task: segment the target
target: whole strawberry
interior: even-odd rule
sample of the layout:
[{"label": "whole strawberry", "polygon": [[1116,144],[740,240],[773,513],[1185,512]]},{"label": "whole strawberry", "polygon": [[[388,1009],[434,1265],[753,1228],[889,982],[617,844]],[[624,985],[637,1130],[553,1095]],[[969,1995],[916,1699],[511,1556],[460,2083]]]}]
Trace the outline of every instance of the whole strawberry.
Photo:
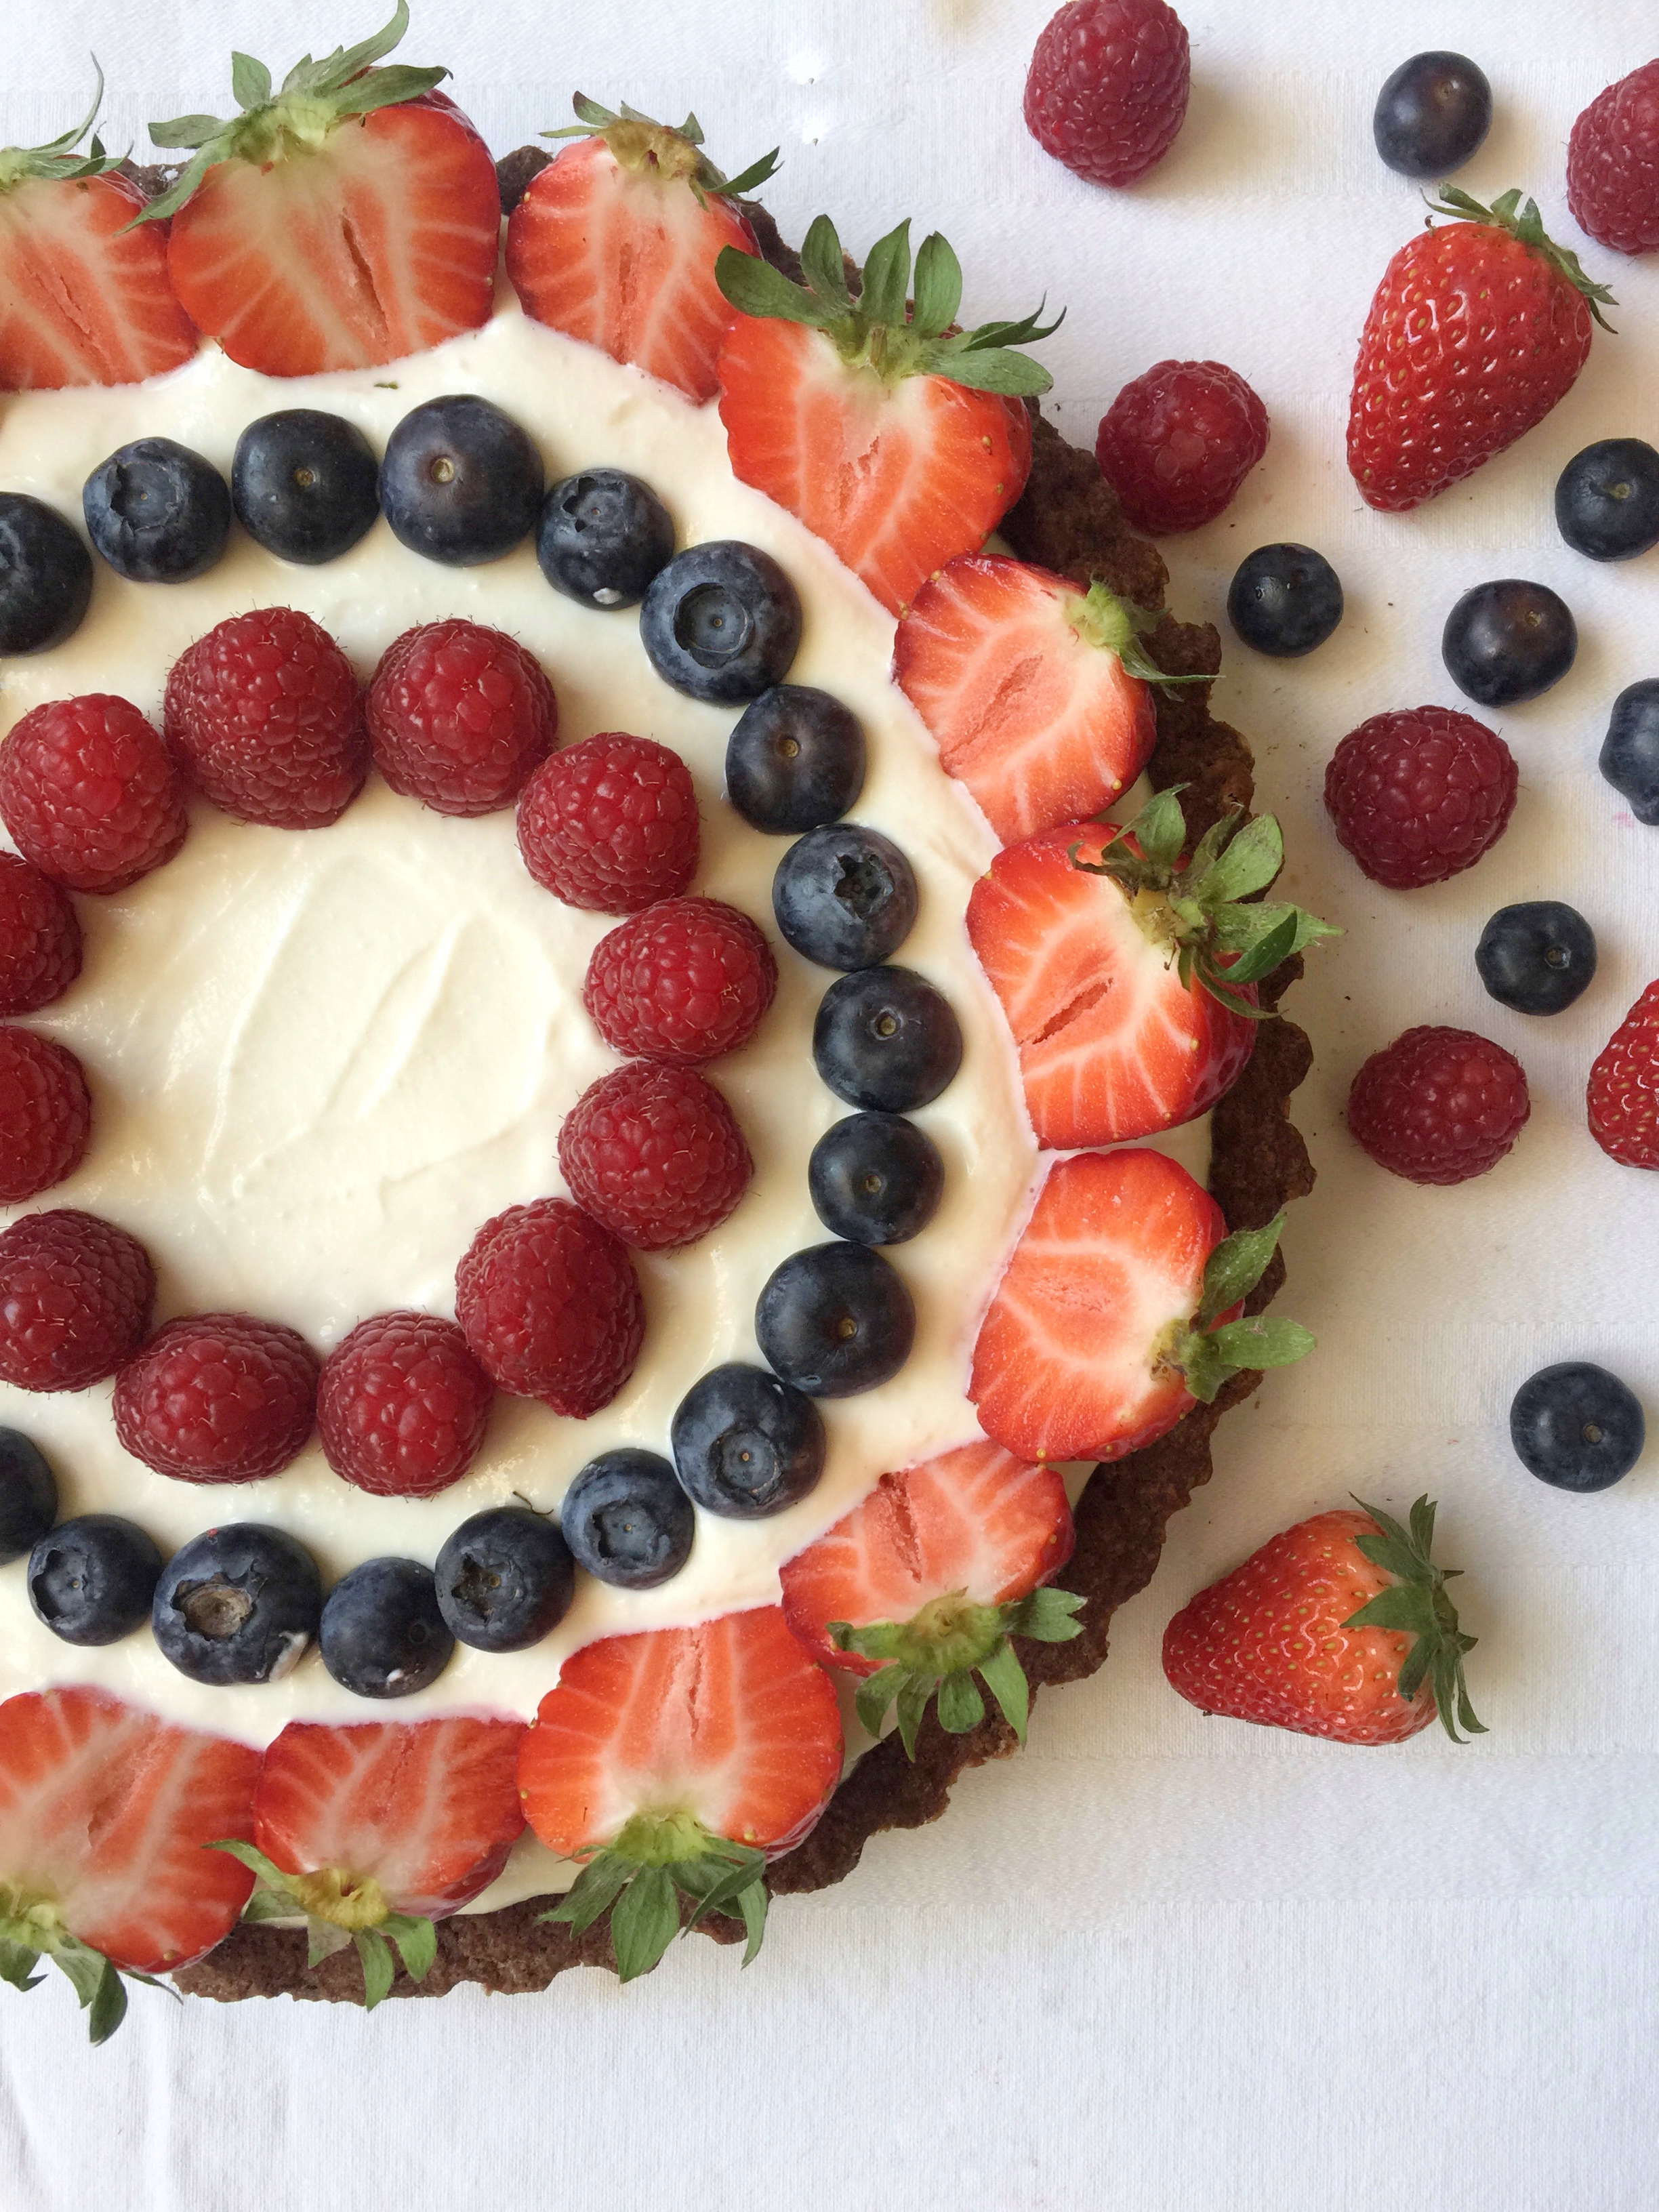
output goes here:
[{"label": "whole strawberry", "polygon": [[1594,320],[1613,295],[1587,277],[1575,256],[1545,234],[1536,204],[1512,189],[1486,208],[1456,187],[1446,186],[1434,210],[1455,220],[1419,233],[1394,256],[1373,300],[1362,337],[1353,380],[1347,438],[1348,465],[1367,504],[1383,511],[1406,511],[1449,488],[1540,422],[1571,386],[1589,356]]},{"label": "whole strawberry", "polygon": [[1650,1169],[1659,1168],[1659,981],[1648,985],[1593,1065],[1588,1085],[1587,1103],[1589,1131],[1602,1150],[1620,1164]]},{"label": "whole strawberry", "polygon": [[1649,62],[1602,91],[1577,118],[1569,142],[1566,182],[1569,208],[1578,226],[1600,244],[1632,254],[1659,247],[1659,58]]},{"label": "whole strawberry", "polygon": [[1454,1742],[1485,1729],[1474,1713],[1463,1680],[1463,1656],[1477,1640],[1462,1632],[1444,1584],[1455,1573],[1431,1562],[1436,1506],[1425,1495],[1413,1505],[1408,1529],[1380,1509],[1338,1510],[1316,1516],[1271,1539],[1231,1573],[1199,1594],[1168,1624],[1162,1648],[1164,1674],[1176,1692],[1205,1711],[1355,1744],[1393,1743],[1415,1734],[1437,1716]]}]

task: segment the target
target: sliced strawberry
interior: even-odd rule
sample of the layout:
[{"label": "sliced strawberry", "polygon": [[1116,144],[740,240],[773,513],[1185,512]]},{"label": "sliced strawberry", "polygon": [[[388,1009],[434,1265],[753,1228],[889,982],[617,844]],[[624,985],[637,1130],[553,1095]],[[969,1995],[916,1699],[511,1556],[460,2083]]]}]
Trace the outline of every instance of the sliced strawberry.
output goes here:
[{"label": "sliced strawberry", "polygon": [[922,584],[896,631],[893,673],[939,745],[943,768],[968,787],[1005,846],[1058,823],[1076,822],[1109,805],[1141,773],[1156,742],[1156,726],[1148,679],[1159,675],[1138,645],[1135,612],[1097,583],[1088,593],[1046,570],[1001,556],[963,554]]}]

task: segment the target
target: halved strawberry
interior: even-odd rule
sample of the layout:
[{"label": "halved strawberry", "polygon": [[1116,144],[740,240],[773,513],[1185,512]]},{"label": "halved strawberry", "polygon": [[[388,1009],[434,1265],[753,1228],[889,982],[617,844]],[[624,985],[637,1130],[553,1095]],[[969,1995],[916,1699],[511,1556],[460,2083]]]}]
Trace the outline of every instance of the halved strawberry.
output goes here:
[{"label": "halved strawberry", "polygon": [[1283,1215],[1262,1229],[1225,1236],[1218,1205],[1176,1162],[1145,1148],[1078,1154],[1054,1163],[989,1307],[975,1346],[969,1393],[988,1436],[1024,1461],[1117,1460],[1173,1428],[1196,1398],[1209,1402],[1229,1377],[1242,1370],[1289,1364],[1313,1348],[1310,1333],[1291,1322],[1231,1319],[1277,1248]]},{"label": "halved strawberry", "polygon": [[1074,823],[1109,805],[1138,776],[1152,751],[1157,732],[1149,684],[1164,679],[1139,644],[1138,632],[1149,620],[1097,582],[1086,594],[1061,576],[998,556],[963,554],[921,586],[895,636],[894,675],[939,745],[942,767],[968,787],[1005,846],[1060,823]]},{"label": "halved strawberry", "polygon": [[714,277],[715,260],[724,248],[749,256],[757,252],[751,229],[732,198],[762,183],[775,168],[775,152],[728,182],[701,151],[702,132],[693,115],[676,131],[624,106],[618,115],[578,94],[574,103],[580,124],[544,136],[581,137],[536,176],[508,220],[506,269],[527,315],[661,378],[701,404],[717,389],[715,361],[732,313]]},{"label": "halved strawberry", "polygon": [[679,1927],[679,1894],[695,1900],[696,1916],[713,1908],[740,1911],[750,1933],[744,1964],[759,1947],[765,1918],[764,1863],[804,1839],[842,1774],[842,1736],[836,1692],[772,1606],[726,1615],[696,1627],[610,1638],[584,1647],[565,1662],[557,1686],[542,1701],[520,1754],[520,1780],[527,1820],[550,1849],[587,1863],[563,1905],[545,1917],[583,1930],[609,1907],[619,1972],[625,1980],[653,1966]]},{"label": "halved strawberry", "polygon": [[1023,398],[1049,388],[1048,373],[1012,348],[1048,335],[1035,316],[961,332],[955,326],[963,276],[954,252],[937,233],[925,240],[915,258],[914,306],[908,302],[911,258],[907,221],[872,247],[856,299],[848,286],[840,241],[827,216],[811,225],[800,254],[807,287],[796,286],[763,260],[723,252],[715,268],[721,291],[738,313],[719,357],[720,407],[733,472],[795,514],[830,546],[890,611],[902,612],[932,573],[957,555],[977,550],[1023,489],[1030,465],[1030,425]]},{"label": "halved strawberry", "polygon": [[408,24],[406,0],[399,0],[392,21],[374,38],[315,62],[307,55],[273,95],[270,71],[244,54],[233,56],[233,89],[243,112],[227,121],[197,115],[150,126],[156,144],[197,149],[173,188],[146,209],[142,222],[172,217],[167,256],[173,288],[190,314],[237,362],[270,374],[289,376],[383,364],[483,324],[491,311],[501,209],[493,162],[483,139],[451,101],[433,91],[446,70],[370,66],[397,45]]},{"label": "halved strawberry", "polygon": [[71,1980],[89,2014],[91,2039],[100,2043],[118,2027],[126,2008],[121,1974],[146,1977],[197,1960],[228,1933],[252,1886],[246,1870],[204,1848],[214,1838],[251,1836],[259,1753],[239,1743],[175,1726],[99,1690],[78,1686],[20,1694],[0,1705],[0,1978],[25,1989],[39,1955],[50,1955]]}]

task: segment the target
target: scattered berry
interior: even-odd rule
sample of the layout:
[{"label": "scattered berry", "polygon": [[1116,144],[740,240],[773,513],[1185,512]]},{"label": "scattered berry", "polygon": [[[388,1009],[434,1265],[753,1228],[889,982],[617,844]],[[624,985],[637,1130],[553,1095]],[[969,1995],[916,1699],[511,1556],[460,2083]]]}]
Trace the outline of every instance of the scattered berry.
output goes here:
[{"label": "scattered berry", "polygon": [[1489,708],[1509,706],[1539,696],[1563,678],[1573,665],[1577,647],[1577,623],[1564,601],[1547,586],[1510,578],[1473,587],[1457,600],[1446,620],[1442,640],[1443,659],[1449,673],[1464,695]]},{"label": "scattered berry", "polygon": [[580,603],[605,610],[637,605],[653,578],[673,556],[676,536],[672,519],[653,491],[639,479],[617,469],[600,468],[566,478],[548,491],[536,537],[538,561],[549,584]]},{"label": "scattered berry", "polygon": [[809,1164],[809,1191],[817,1216],[832,1234],[860,1244],[888,1245],[908,1241],[927,1225],[937,1210],[944,1188],[944,1164],[936,1145],[916,1124],[891,1113],[860,1113],[836,1121],[815,1145]]},{"label": "scattered berry", "polygon": [[1488,136],[1493,112],[1489,81],[1476,64],[1458,53],[1437,50],[1416,54],[1395,70],[1382,86],[1373,116],[1373,136],[1379,156],[1391,170],[1413,179],[1438,180],[1449,176],[1469,160]]},{"label": "scattered berry", "polygon": [[1097,461],[1134,527],[1156,536],[1194,530],[1218,518],[1231,503],[1248,472],[1261,459],[1268,443],[1268,418],[1264,404],[1242,376],[1219,362],[1165,360],[1123,386],[1100,422],[1096,446]]},{"label": "scattered berry", "polygon": [[1659,981],[1649,983],[1593,1065],[1586,1089],[1589,1132],[1606,1153],[1621,1164],[1648,1169],[1659,1168]]},{"label": "scattered berry", "polygon": [[905,854],[886,836],[862,825],[845,822],[809,832],[789,848],[774,872],[773,911],[781,933],[795,951],[820,965],[848,971],[872,967],[889,959],[909,934],[919,907],[915,876]]},{"label": "scattered berry", "polygon": [[482,1227],[457,1270],[457,1314],[468,1344],[497,1387],[514,1395],[538,1398],[560,1415],[584,1419],[611,1401],[632,1373],[644,1335],[644,1310],[640,1287],[624,1246],[608,1230],[563,1199],[547,1198],[507,1210]]},{"label": "scattered berry", "polygon": [[84,544],[64,516],[29,495],[0,491],[0,654],[18,655],[50,650],[66,641],[80,625],[89,604],[93,583],[92,562]]},{"label": "scattered berry", "polygon": [[815,1018],[812,1045],[814,1062],[821,1079],[836,1097],[860,1109],[903,1114],[931,1102],[947,1088],[959,1069],[963,1049],[960,1026],[949,1004],[933,986],[911,969],[885,965],[843,975],[825,994]]},{"label": "scattered berry", "polygon": [[316,1634],[323,1603],[319,1571],[309,1553],[288,1533],[262,1522],[216,1527],[186,1542],[166,1565],[151,1608],[152,1632],[163,1655],[179,1671],[204,1684],[223,1686],[278,1680],[297,1667]]},{"label": "scattered berry", "polygon": [[117,1433],[125,1449],[157,1472],[182,1480],[211,1484],[258,1480],[278,1472],[302,1450],[314,1426],[319,1361],[300,1334],[283,1325],[240,1314],[211,1313],[182,1317],[166,1323],[117,1376],[113,1407]]},{"label": "scattered berry", "polygon": [[1368,877],[1390,889],[1407,890],[1441,881],[1474,865],[1504,832],[1516,804],[1519,775],[1510,750],[1494,732],[1462,711],[1429,706],[1373,716],[1341,739],[1327,767],[1324,799],[1339,841]]},{"label": "scattered berry", "polygon": [[1569,139],[1566,176],[1568,205],[1575,221],[1586,234],[1604,246],[1633,255],[1659,246],[1659,59],[1644,64],[1599,94],[1576,120]]},{"label": "scattered berry", "polygon": [[1516,1012],[1531,1015],[1553,1015],[1574,1003],[1588,987],[1595,972],[1597,954],[1594,933],[1580,914],[1559,902],[1516,903],[1499,910],[1488,920],[1476,949],[1475,962],[1481,981],[1491,996]]},{"label": "scattered berry", "polygon": [[769,554],[737,541],[709,541],[688,548],[660,569],[645,592],[641,616],[641,641],[663,681],[691,697],[719,705],[752,700],[784,678],[795,656],[803,623],[799,599],[787,576]]},{"label": "scattered berry", "polygon": [[704,1063],[748,1044],[771,1004],[778,981],[775,956],[757,926],[737,908],[709,898],[683,897],[662,901],[607,933],[591,955],[584,988],[584,1004],[605,1042],[619,1054],[691,1065]]},{"label": "scattered berry", "polygon": [[533,879],[568,904],[603,913],[624,916],[686,892],[696,872],[700,852],[700,824],[696,792],[690,772],[678,753],[653,741],[620,732],[604,732],[566,748],[543,763],[523,788],[518,805],[518,836],[520,853]]},{"label": "scattered berry", "polygon": [[377,1698],[401,1698],[425,1689],[441,1674],[453,1655],[455,1640],[439,1607],[432,1569],[404,1558],[383,1557],[363,1561],[340,1577],[323,1605],[318,1634],[319,1653],[329,1675],[356,1695]]},{"label": "scattered berry", "polygon": [[0,1565],[27,1555],[53,1525],[58,1509],[58,1486],[50,1466],[41,1451],[28,1437],[10,1428],[0,1428]]},{"label": "scattered berry", "polygon": [[0,1015],[34,1013],[57,1000],[80,974],[82,955],[82,933],[73,905],[63,889],[29,861],[15,854],[0,852]]},{"label": "scattered berry", "polygon": [[574,1477],[562,1504],[560,1525],[575,1564],[604,1583],[627,1589],[651,1589],[672,1578],[690,1559],[696,1522],[691,1501],[668,1461],[647,1450],[622,1447],[589,1462]]},{"label": "scattered berry", "polygon": [[1659,679],[1643,679],[1626,688],[1615,699],[1599,757],[1601,773],[1626,799],[1636,819],[1647,826],[1659,824]]},{"label": "scattered berry", "polygon": [[578,1205],[626,1243],[640,1250],[666,1250],[691,1243],[711,1231],[736,1208],[753,1179],[753,1160],[735,1117],[723,1096],[691,1067],[636,1060],[594,1082],[563,1121],[558,1137],[559,1167]]},{"label": "scattered berry", "polygon": [[1239,564],[1229,589],[1226,611],[1236,634],[1253,649],[1275,658],[1301,657],[1323,643],[1340,623],[1344,609],[1343,589],[1334,568],[1322,555],[1304,545],[1286,542],[1257,548]]},{"label": "scattered berry", "polygon": [[1659,450],[1638,438],[1609,438],[1584,447],[1569,461],[1557,482],[1554,497],[1555,517],[1561,537],[1573,550],[1597,561],[1620,561],[1638,556],[1659,542]]},{"label": "scattered berry", "polygon": [[29,1601],[36,1617],[61,1640],[77,1646],[100,1646],[117,1642],[148,1620],[164,1559],[150,1536],[130,1521],[111,1514],[92,1514],[62,1522],[33,1547],[25,1574]]},{"label": "scattered berry", "polygon": [[1455,1028],[1426,1024],[1411,1029],[1363,1063],[1351,1087],[1346,1112],[1350,1132],[1369,1156],[1391,1172],[1419,1184],[1453,1184],[1487,1172],[1512,1146],[1530,1111],[1526,1075],[1514,1056],[1485,1037]]},{"label": "scattered berry", "polygon": [[827,1445],[823,1420],[812,1400],[762,1368],[729,1362],[704,1375],[681,1401],[672,1419],[671,1446],[678,1480],[694,1501],[707,1511],[726,1518],[757,1519],[781,1512],[810,1493],[823,1472]]},{"label": "scattered berry", "polygon": [[22,1389],[47,1392],[77,1390],[114,1373],[138,1346],[147,1328],[155,1286],[153,1267],[143,1246],[125,1231],[88,1214],[69,1208],[25,1215],[0,1234],[0,1379]]},{"label": "scattered berry", "polygon": [[568,1612],[574,1590],[574,1565],[556,1519],[518,1504],[485,1509],[462,1523],[446,1541],[438,1556],[434,1575],[440,1611],[454,1638],[471,1647],[493,1653],[529,1649],[551,1632]]},{"label": "scattered berry", "polygon": [[1645,1420],[1640,1402],[1622,1380],[1588,1361],[1553,1364],[1534,1374],[1517,1391],[1510,1410],[1510,1433],[1516,1453],[1531,1473],[1553,1486],[1577,1492],[1595,1492],[1614,1485],[1638,1462],[1645,1443]]},{"label": "scattered berry", "polygon": [[1034,52],[1025,87],[1024,109],[1027,127],[1045,150],[1091,184],[1115,186],[1131,185],[1158,164],[1180,131],[1187,109],[1191,82],[1188,31],[1165,0],[1068,0],[1043,27]]},{"label": "scattered berry", "polygon": [[223,478],[201,455],[167,439],[152,436],[122,447],[88,477],[82,491],[82,514],[94,549],[118,574],[135,582],[176,584],[193,580],[214,566],[223,553],[232,520],[232,499]]},{"label": "scattered berry", "polygon": [[545,479],[540,453],[525,430],[494,403],[478,396],[459,395],[432,399],[414,409],[399,422],[389,440],[380,473],[381,506],[395,537],[411,551],[447,565],[462,567],[490,562],[513,550],[538,526]]},{"label": "scattered berry", "polygon": [[492,1386],[454,1323],[426,1313],[398,1311],[374,1316],[355,1327],[324,1362],[318,1385],[317,1417],[319,1442],[334,1472],[368,1493],[387,1496],[429,1497],[446,1488],[466,1472],[482,1443],[493,1395]]},{"label": "scattered berry", "polygon": [[813,1397],[843,1397],[878,1387],[897,1373],[909,1356],[916,1330],[914,1301],[902,1279],[879,1251],[864,1245],[838,1240],[792,1254],[775,1268],[762,1290],[756,1309],[756,1334],[763,1356],[787,1384]]},{"label": "scattered berry", "polygon": [[366,720],[375,764],[391,788],[447,816],[473,817],[509,806],[554,743],[559,719],[555,695],[536,658],[512,637],[461,618],[453,618],[413,628],[396,639],[382,656],[367,696]]},{"label": "scattered berry", "polygon": [[379,460],[358,426],[340,416],[306,407],[268,414],[248,425],[238,440],[232,466],[231,495],[236,515],[251,537],[276,557],[299,565],[320,565],[340,556],[360,541],[380,516]]},{"label": "scattered berry", "polygon": [[334,640],[309,616],[291,608],[272,607],[229,617],[191,646],[173,665],[165,692],[164,728],[168,744],[192,783],[212,803],[237,819],[291,830],[324,827],[337,819],[362,789],[369,763],[361,688],[350,663]]},{"label": "scattered berry", "polygon": [[63,1045],[17,1026],[0,1024],[0,1203],[15,1203],[55,1185],[72,1173],[84,1156],[91,1133],[91,1102],[80,1060]]},{"label": "scattered berry", "polygon": [[20,719],[0,750],[0,817],[23,856],[71,890],[100,893],[121,890],[173,856],[184,841],[189,822],[179,778],[160,735],[129,701],[95,693],[39,706]]},{"label": "scattered berry", "polygon": [[855,805],[864,783],[866,755],[863,727],[850,710],[828,693],[812,687],[780,684],[763,693],[744,709],[729,738],[725,764],[726,797],[750,826],[772,835],[796,834],[836,822]]}]

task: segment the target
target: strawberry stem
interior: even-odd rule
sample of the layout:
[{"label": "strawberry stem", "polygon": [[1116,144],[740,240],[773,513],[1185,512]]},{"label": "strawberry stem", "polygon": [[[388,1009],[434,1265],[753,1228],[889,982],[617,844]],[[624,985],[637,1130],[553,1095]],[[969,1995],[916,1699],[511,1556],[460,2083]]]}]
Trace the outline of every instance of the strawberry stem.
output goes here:
[{"label": "strawberry stem", "polygon": [[125,2020],[127,2006],[125,1982],[129,1979],[166,1990],[178,2000],[179,1993],[151,1975],[135,1969],[119,1969],[110,1959],[69,1932],[55,1904],[43,1897],[28,1895],[10,1884],[0,1884],[0,1980],[26,1993],[45,1979],[33,1971],[45,1954],[72,1984],[82,2009],[88,2013],[88,2039],[94,2047],[106,2042]]},{"label": "strawberry stem", "polygon": [[1128,674],[1155,685],[1174,687],[1187,684],[1212,683],[1216,679],[1208,673],[1168,675],[1154,662],[1140,643],[1141,637],[1157,628],[1164,618],[1164,609],[1148,611],[1117,596],[1100,578],[1095,578],[1086,594],[1069,598],[1066,609],[1067,620],[1077,635],[1091,646],[1115,653]]},{"label": "strawberry stem", "polygon": [[626,1982],[653,1969],[681,1928],[681,1896],[693,1905],[688,1930],[708,1911],[737,1912],[744,1920],[748,1939],[742,1963],[746,1968],[762,1948],[768,1903],[764,1852],[712,1833],[690,1813],[678,1809],[664,1813],[639,1812],[630,1817],[612,1843],[587,1855],[580,1874],[559,1906],[537,1917],[543,1922],[567,1924],[579,1936],[609,1910],[613,1951],[620,1979]]},{"label": "strawberry stem", "polygon": [[236,1839],[221,1839],[204,1846],[236,1857],[258,1877],[241,1917],[252,1923],[303,1917],[308,1937],[307,1966],[313,1966],[350,1944],[356,1948],[365,1978],[365,2010],[371,2010],[390,1992],[396,1972],[391,1946],[395,1945],[405,1970],[415,1981],[423,1979],[436,1959],[436,1931],[430,1918],[392,1911],[377,1879],[353,1876],[331,1867],[295,1875],[284,1872],[252,1844]]},{"label": "strawberry stem", "polygon": [[1026,1741],[1030,1686],[1010,1638],[1017,1635],[1044,1643],[1068,1641],[1082,1631],[1074,1617],[1085,1601],[1070,1593],[1046,1588],[1000,1605],[977,1604],[959,1589],[929,1600],[907,1623],[879,1622],[857,1626],[842,1620],[828,1623],[828,1632],[839,1649],[888,1662],[861,1683],[854,1698],[860,1720],[872,1737],[880,1735],[889,1708],[896,1705],[898,1731],[907,1755],[914,1761],[921,1722],[935,1695],[939,1724],[947,1733],[965,1734],[985,1718],[984,1699],[972,1676],[978,1673],[1021,1745]]},{"label": "strawberry stem", "polygon": [[1295,1364],[1315,1348],[1316,1340],[1306,1328],[1291,1321],[1260,1316],[1218,1324],[1219,1316],[1239,1304],[1260,1280],[1277,1248],[1285,1222],[1283,1211],[1262,1228],[1237,1231],[1215,1246],[1206,1266],[1198,1310],[1190,1322],[1173,1322],[1153,1356],[1152,1368],[1179,1371],[1193,1397],[1205,1403],[1212,1403],[1223,1385],[1237,1373]]},{"label": "strawberry stem", "polygon": [[729,179],[702,152],[704,133],[693,112],[676,129],[662,125],[625,103],[614,112],[579,91],[572,100],[577,124],[544,131],[539,135],[550,139],[602,137],[619,165],[635,175],[653,175],[666,183],[685,182],[702,205],[710,193],[730,198],[757,188],[775,174],[779,166],[779,149],[775,148]]},{"label": "strawberry stem", "polygon": [[123,156],[107,155],[99,137],[94,136],[88,153],[80,155],[73,150],[95,124],[105,89],[105,75],[94,58],[94,65],[97,81],[93,102],[81,125],[37,148],[0,148],[0,195],[32,178],[66,181],[83,181],[118,167]]},{"label": "strawberry stem", "polygon": [[1424,1494],[1412,1505],[1409,1530],[1390,1515],[1356,1497],[1355,1503],[1377,1523],[1381,1534],[1357,1535],[1355,1547],[1367,1559],[1396,1577],[1395,1583],[1342,1622],[1342,1627],[1374,1626],[1410,1634],[1414,1639],[1402,1665],[1396,1687],[1401,1698],[1410,1702],[1426,1678],[1431,1681],[1437,1714],[1451,1741],[1462,1742],[1452,1716],[1468,1734],[1487,1732],[1474,1713],[1464,1680],[1463,1656],[1479,1640],[1461,1632],[1456,1611],[1443,1585],[1462,1571],[1435,1566],[1431,1557],[1437,1505]]}]

